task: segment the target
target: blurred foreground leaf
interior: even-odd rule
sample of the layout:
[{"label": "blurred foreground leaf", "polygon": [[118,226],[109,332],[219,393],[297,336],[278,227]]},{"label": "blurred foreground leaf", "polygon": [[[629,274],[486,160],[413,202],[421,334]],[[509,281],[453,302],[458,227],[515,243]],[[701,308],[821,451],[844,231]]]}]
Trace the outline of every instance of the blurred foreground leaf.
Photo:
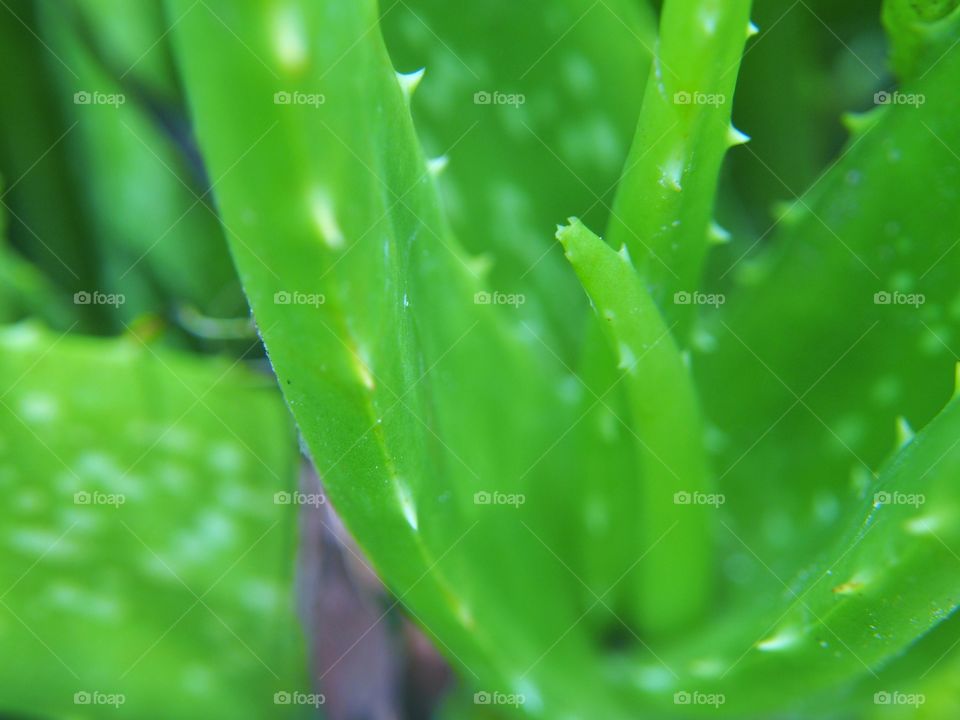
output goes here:
[{"label": "blurred foreground leaf", "polygon": [[276,715],[273,693],[302,690],[302,652],[293,614],[294,509],[287,494],[294,488],[297,460],[288,414],[268,379],[218,360],[200,360],[147,347],[137,339],[105,340],[55,336],[29,323],[0,330],[0,485],[5,501],[0,514],[0,653],[0,710],[60,717],[210,718],[256,718]]}]

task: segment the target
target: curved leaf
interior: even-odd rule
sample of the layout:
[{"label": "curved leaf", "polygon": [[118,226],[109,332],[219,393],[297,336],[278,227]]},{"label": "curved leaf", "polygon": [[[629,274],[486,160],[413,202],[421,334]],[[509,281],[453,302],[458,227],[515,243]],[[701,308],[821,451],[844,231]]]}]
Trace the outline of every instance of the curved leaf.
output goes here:
[{"label": "curved leaf", "polygon": [[708,518],[711,509],[697,500],[706,496],[709,482],[697,402],[690,377],[669,331],[625,251],[616,253],[577,220],[572,218],[569,225],[558,230],[557,237],[587,290],[624,375],[642,476],[631,480],[641,487],[634,517],[639,529],[639,549],[644,552],[635,591],[640,608],[637,615],[650,632],[680,629],[703,609],[710,589],[711,537]]}]

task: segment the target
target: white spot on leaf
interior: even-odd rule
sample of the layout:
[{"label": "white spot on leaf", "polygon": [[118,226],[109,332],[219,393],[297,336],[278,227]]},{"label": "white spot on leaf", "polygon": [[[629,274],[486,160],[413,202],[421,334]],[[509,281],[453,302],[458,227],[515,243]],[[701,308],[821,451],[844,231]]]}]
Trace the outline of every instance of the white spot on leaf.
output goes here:
[{"label": "white spot on leaf", "polygon": [[326,191],[317,187],[312,193],[310,199],[311,215],[323,241],[332,249],[336,250],[343,247],[345,239],[341,228],[334,214],[332,201]]},{"label": "white spot on leaf", "polygon": [[396,490],[396,495],[404,517],[412,529],[418,530],[418,523],[417,512],[410,488],[401,480],[398,477],[394,482]]},{"label": "white spot on leaf", "polygon": [[298,10],[293,6],[286,6],[275,14],[273,24],[273,37],[274,45],[278,58],[285,69],[292,71],[300,70],[305,66],[308,56],[307,40],[304,31],[305,23]]},{"label": "white spot on leaf", "polygon": [[773,652],[783,650],[797,643],[800,637],[798,632],[792,628],[788,628],[779,631],[773,635],[757,643],[757,649],[764,652]]},{"label": "white spot on leaf", "polygon": [[52,421],[57,415],[59,411],[59,406],[57,400],[53,397],[44,393],[35,392],[24,395],[21,399],[18,406],[19,413],[24,420],[29,423],[46,423]]},{"label": "white spot on leaf", "polygon": [[925,515],[910,519],[905,524],[905,528],[910,534],[919,535],[925,535],[934,534],[940,524],[940,520],[936,516],[930,515]]}]

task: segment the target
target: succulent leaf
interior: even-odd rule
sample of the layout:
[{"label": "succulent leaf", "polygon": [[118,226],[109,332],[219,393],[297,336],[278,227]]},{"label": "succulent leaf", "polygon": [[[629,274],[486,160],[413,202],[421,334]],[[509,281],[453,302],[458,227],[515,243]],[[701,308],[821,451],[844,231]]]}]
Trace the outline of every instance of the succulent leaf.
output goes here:
[{"label": "succulent leaf", "polygon": [[683,319],[676,334],[684,339],[691,308],[674,302],[675,293],[692,292],[701,287],[701,272],[713,217],[714,199],[721,162],[728,149],[749,139],[731,125],[732,102],[740,60],[748,36],[750,0],[668,0],[663,6],[658,47],[644,95],[644,103],[633,144],[619,186],[608,230],[608,240],[614,247],[627,246],[639,272],[668,320]]},{"label": "succulent leaf", "polygon": [[632,479],[641,489],[633,515],[639,528],[639,548],[643,553],[633,590],[640,607],[637,616],[647,631],[660,632],[680,629],[698,615],[710,590],[710,549],[709,506],[685,502],[692,494],[704,495],[710,489],[698,407],[690,376],[668,328],[625,252],[617,253],[573,217],[568,225],[559,229],[557,236],[589,295],[619,366],[630,402],[631,434],[639,456],[640,477]]},{"label": "succulent leaf", "polygon": [[[101,717],[263,717],[273,714],[275,691],[306,691],[301,635],[294,619],[293,574],[296,506],[286,500],[296,488],[297,456],[289,415],[268,380],[224,360],[202,359],[148,346],[137,338],[103,339],[58,336],[29,322],[0,329],[0,371],[5,387],[0,404],[0,487],[3,491],[0,640],[6,659],[0,666],[0,705],[7,714]],[[93,694],[123,698],[116,703],[90,701]]]}]

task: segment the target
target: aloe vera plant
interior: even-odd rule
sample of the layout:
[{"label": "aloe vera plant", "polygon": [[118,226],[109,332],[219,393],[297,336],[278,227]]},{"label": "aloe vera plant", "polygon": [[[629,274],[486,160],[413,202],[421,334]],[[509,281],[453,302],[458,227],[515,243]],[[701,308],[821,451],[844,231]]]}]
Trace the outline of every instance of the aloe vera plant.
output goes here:
[{"label": "aloe vera plant", "polygon": [[[457,672],[434,716],[452,718],[817,717],[950,717],[959,709],[960,411],[958,400],[960,130],[956,85],[960,72],[960,5],[954,0],[888,0],[881,4],[730,0],[498,2],[455,9],[447,3],[322,0],[194,0],[21,2],[8,7],[2,34],[38,81],[23,91],[24,116],[8,111],[0,153],[7,243],[0,247],[2,368],[0,481],[10,496],[2,538],[11,559],[0,573],[0,647],[22,659],[0,671],[0,711],[55,717],[350,717],[332,671],[396,608],[413,621]],[[379,618],[326,665],[311,651],[337,628],[294,617],[314,603],[309,583],[293,581],[295,549],[308,565],[315,549],[295,531],[319,522],[327,498],[359,545],[352,558],[375,572],[393,598]],[[296,447],[286,403],[324,492],[304,497],[296,487]],[[46,217],[41,198],[63,192],[64,206]],[[241,316],[244,297],[259,334]],[[6,69],[0,83],[25,87]]]}]

